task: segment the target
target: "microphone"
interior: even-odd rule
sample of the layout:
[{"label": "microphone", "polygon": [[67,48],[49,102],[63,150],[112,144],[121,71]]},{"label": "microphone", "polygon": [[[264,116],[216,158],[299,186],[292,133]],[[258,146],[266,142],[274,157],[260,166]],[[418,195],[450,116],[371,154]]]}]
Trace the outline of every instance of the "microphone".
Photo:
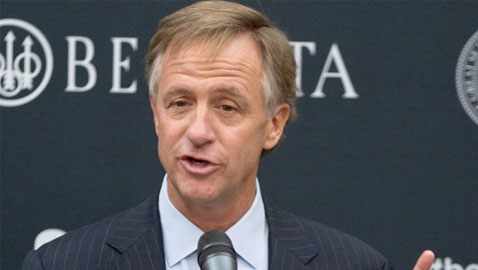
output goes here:
[{"label": "microphone", "polygon": [[217,230],[213,230],[205,233],[201,236],[198,242],[198,263],[201,270],[237,270],[237,256],[230,239],[224,232]]}]

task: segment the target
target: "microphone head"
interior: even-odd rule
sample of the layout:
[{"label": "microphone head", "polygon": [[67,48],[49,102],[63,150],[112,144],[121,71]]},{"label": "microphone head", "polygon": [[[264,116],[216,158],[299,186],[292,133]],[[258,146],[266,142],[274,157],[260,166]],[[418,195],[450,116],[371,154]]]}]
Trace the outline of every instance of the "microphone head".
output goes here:
[{"label": "microphone head", "polygon": [[217,256],[229,257],[232,262],[233,260],[236,265],[236,260],[237,256],[230,239],[224,232],[217,230],[213,230],[205,233],[201,236],[198,242],[198,263],[202,270],[203,266],[207,261]]}]

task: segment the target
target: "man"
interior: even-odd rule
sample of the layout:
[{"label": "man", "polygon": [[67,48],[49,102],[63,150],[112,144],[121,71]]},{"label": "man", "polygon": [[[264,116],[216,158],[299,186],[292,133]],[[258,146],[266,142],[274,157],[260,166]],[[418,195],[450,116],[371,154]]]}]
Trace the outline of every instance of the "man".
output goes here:
[{"label": "man", "polygon": [[[151,41],[146,68],[150,91],[150,100],[158,142],[159,158],[166,172],[160,192],[137,207],[67,234],[29,253],[22,269],[198,269],[196,245],[203,232],[214,229],[225,231],[231,239],[238,255],[238,269],[390,269],[387,260],[375,250],[359,240],[323,225],[277,209],[264,203],[256,176],[261,156],[273,149],[281,138],[286,123],[295,113],[295,64],[292,51],[284,34],[276,28],[260,13],[237,3],[218,2],[200,2],[180,10],[162,20],[156,33]],[[417,270],[429,269],[434,255],[426,251],[415,265]]]}]

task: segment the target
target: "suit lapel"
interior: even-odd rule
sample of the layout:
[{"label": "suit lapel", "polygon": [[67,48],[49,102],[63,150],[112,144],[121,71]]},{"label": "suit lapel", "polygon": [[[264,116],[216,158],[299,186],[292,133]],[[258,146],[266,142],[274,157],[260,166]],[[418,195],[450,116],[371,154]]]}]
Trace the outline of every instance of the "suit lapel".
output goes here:
[{"label": "suit lapel", "polygon": [[306,269],[307,266],[318,253],[318,250],[314,243],[304,230],[303,226],[296,216],[294,216],[286,212],[276,209],[265,202],[266,214],[269,226],[269,269],[273,270],[280,269]]},{"label": "suit lapel", "polygon": [[109,270],[134,269],[145,269],[165,270],[163,243],[158,208],[157,196],[155,195],[136,207],[126,211],[112,227],[106,239],[106,243],[120,254],[105,265],[105,269]]},{"label": "suit lapel", "polygon": [[[158,207],[157,196],[153,196],[138,206],[125,212],[112,226],[106,240],[107,244],[120,254],[113,260],[105,264],[103,269],[110,270],[137,269],[145,269],[165,270],[165,262],[162,235]],[[307,269],[307,265],[317,256],[318,251],[314,243],[306,233],[301,223],[296,216],[295,216],[271,206],[265,201],[266,216],[268,221],[269,229],[269,269],[292,269],[296,270],[301,269]]]}]

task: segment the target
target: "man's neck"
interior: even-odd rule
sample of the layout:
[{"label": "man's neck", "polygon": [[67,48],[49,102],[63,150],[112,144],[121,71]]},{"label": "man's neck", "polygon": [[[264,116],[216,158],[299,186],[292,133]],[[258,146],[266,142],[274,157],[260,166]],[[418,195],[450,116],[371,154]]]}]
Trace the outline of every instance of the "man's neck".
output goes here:
[{"label": "man's neck", "polygon": [[205,232],[214,229],[222,231],[226,231],[236,223],[249,209],[254,201],[256,189],[254,180],[253,185],[248,185],[247,190],[245,190],[239,198],[228,198],[223,200],[219,200],[211,202],[192,202],[178,196],[174,196],[173,186],[168,183],[168,193],[171,203],[189,220],[203,231]]}]

